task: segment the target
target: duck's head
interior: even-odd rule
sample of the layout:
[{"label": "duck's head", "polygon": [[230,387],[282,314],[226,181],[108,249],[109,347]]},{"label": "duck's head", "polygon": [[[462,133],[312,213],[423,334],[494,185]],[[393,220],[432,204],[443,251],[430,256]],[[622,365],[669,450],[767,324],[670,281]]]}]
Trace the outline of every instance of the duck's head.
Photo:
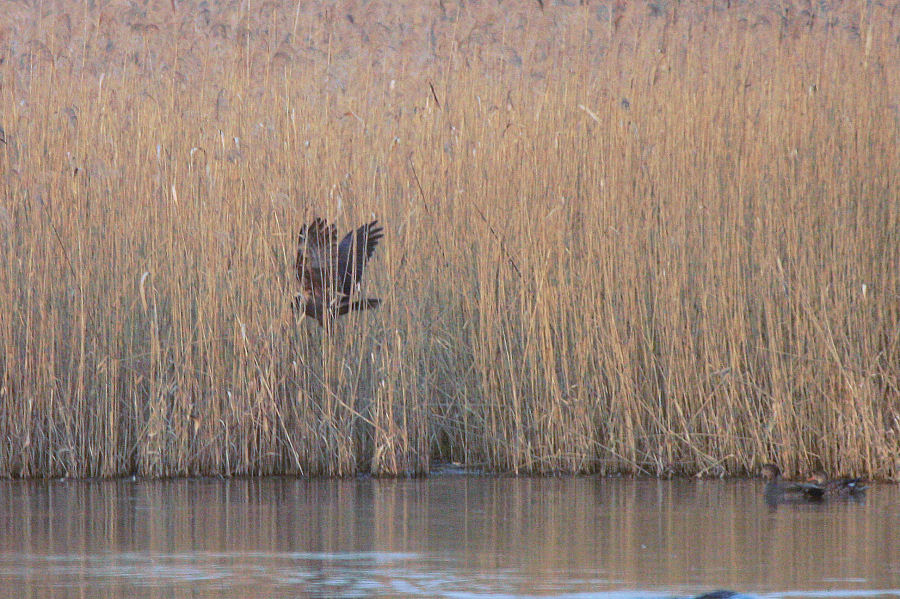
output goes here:
[{"label": "duck's head", "polygon": [[781,472],[778,466],[772,463],[767,463],[762,465],[760,469],[760,473],[763,478],[770,481],[780,478]]},{"label": "duck's head", "polygon": [[810,474],[807,481],[818,485],[823,485],[828,481],[827,476],[825,472],[821,469],[817,469]]}]

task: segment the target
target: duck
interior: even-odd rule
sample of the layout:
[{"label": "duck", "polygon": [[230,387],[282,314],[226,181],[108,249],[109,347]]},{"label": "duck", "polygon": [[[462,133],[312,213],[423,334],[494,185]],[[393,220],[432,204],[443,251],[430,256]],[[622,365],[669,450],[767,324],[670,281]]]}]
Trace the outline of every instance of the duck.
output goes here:
[{"label": "duck", "polygon": [[761,467],[761,474],[767,481],[764,492],[765,501],[768,505],[773,506],[783,503],[813,503],[820,502],[826,497],[825,488],[812,482],[802,482],[784,481],[779,466],[768,462]]},{"label": "duck", "polygon": [[693,599],[734,599],[738,597],[746,597],[736,591],[721,589],[695,596]]},{"label": "duck", "polygon": [[827,475],[823,470],[819,469],[812,472],[807,480],[808,482],[821,487],[825,490],[825,496],[832,499],[845,498],[853,498],[858,499],[864,496],[867,488],[862,478],[849,478],[833,479],[829,480]]}]

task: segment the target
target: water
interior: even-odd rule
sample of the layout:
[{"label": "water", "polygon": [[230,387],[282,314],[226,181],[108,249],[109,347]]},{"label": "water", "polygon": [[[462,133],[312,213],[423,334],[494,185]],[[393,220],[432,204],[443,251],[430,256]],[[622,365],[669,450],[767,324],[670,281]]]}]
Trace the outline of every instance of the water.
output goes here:
[{"label": "water", "polygon": [[66,482],[0,482],[0,597],[127,597],[172,598],[377,597],[658,597],[688,596],[722,587],[764,597],[851,597],[900,596],[900,532],[900,489],[892,485],[874,486],[864,503],[765,507],[760,481],[667,481],[587,478],[515,478],[442,475],[422,480],[301,480],[295,479]]}]

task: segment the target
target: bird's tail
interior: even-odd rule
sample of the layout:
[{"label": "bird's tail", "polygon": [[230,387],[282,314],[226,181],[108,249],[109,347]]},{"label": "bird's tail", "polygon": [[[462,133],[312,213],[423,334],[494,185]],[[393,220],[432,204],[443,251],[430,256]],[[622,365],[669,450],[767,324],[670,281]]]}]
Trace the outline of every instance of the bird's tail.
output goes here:
[{"label": "bird's tail", "polygon": [[339,316],[344,315],[352,311],[360,311],[368,309],[375,309],[380,305],[381,300],[377,298],[367,298],[360,300],[350,301],[349,298],[344,298],[338,305],[335,314]]}]

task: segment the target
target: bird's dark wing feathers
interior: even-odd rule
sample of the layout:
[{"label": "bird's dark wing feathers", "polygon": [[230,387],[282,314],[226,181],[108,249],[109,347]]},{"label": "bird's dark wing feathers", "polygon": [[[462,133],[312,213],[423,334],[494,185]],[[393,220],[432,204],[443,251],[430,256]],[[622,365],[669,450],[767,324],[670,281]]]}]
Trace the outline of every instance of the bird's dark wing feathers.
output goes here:
[{"label": "bird's dark wing feathers", "polygon": [[378,225],[378,220],[359,227],[355,232],[351,230],[340,242],[337,253],[337,269],[335,274],[338,291],[346,295],[351,295],[354,286],[360,282],[367,260],[372,256],[378,242],[383,236],[383,228]]},{"label": "bird's dark wing feathers", "polygon": [[337,235],[335,226],[321,218],[317,218],[311,223],[302,227],[298,239],[298,246],[296,262],[297,275],[304,292],[320,297],[324,296],[326,282],[334,271],[337,254],[335,244]]}]

